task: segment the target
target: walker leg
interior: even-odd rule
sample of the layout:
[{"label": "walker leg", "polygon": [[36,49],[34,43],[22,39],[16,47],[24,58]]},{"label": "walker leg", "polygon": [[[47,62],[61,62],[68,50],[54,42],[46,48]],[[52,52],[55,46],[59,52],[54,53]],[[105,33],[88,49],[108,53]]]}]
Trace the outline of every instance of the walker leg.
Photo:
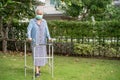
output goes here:
[{"label": "walker leg", "polygon": [[[50,46],[49,44],[49,58],[50,56],[51,58],[50,52],[51,54]],[[49,66],[50,64],[50,58],[49,59]]]},{"label": "walker leg", "polygon": [[33,48],[33,57],[34,55],[33,60],[33,80],[35,80],[35,45]]},{"label": "walker leg", "polygon": [[33,80],[35,80],[35,66],[33,65],[34,66],[33,69]]},{"label": "walker leg", "polygon": [[24,47],[24,63],[25,61],[24,65],[25,73],[25,78],[26,76],[26,42],[25,40]]},{"label": "walker leg", "polygon": [[48,51],[48,55],[49,59],[48,57],[49,63],[48,62],[49,67],[49,73],[51,73],[51,69],[50,58],[50,45],[48,45],[48,49],[49,47]]},{"label": "walker leg", "polygon": [[54,76],[54,72],[53,74],[54,70],[54,61],[53,63],[54,59],[53,54],[54,50],[53,52],[54,49],[52,44],[52,79]]}]

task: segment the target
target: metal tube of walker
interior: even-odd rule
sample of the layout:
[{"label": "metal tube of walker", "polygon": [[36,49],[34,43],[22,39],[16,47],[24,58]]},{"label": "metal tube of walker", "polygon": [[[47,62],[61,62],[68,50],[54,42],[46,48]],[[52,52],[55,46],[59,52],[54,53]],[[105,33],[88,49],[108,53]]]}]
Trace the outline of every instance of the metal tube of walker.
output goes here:
[{"label": "metal tube of walker", "polygon": [[25,78],[26,76],[26,40],[24,43],[24,64],[25,74]]}]

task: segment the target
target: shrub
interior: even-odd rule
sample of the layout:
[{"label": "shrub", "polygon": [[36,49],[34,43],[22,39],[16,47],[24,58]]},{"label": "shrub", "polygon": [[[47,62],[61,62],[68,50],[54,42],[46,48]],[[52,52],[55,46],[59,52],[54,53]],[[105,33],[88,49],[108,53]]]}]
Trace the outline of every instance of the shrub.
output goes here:
[{"label": "shrub", "polygon": [[93,49],[92,45],[86,44],[75,43],[74,46],[74,52],[78,54],[85,55],[92,55],[94,48]]}]

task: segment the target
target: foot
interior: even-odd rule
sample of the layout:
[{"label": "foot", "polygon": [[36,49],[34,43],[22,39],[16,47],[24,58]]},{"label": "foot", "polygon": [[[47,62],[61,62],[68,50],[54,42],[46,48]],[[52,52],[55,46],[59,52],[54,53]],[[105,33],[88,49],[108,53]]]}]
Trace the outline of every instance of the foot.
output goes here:
[{"label": "foot", "polygon": [[39,71],[40,76],[41,75],[41,71]]},{"label": "foot", "polygon": [[41,73],[41,71],[38,72]]},{"label": "foot", "polygon": [[40,73],[36,73],[35,76],[36,78],[40,76]]}]

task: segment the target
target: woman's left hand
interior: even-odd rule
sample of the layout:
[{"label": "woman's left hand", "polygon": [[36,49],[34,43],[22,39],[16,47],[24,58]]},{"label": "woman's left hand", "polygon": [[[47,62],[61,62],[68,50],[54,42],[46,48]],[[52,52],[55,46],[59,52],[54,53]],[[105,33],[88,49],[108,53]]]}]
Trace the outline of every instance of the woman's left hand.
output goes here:
[{"label": "woman's left hand", "polygon": [[52,38],[47,39],[50,41],[48,42],[53,42]]}]

